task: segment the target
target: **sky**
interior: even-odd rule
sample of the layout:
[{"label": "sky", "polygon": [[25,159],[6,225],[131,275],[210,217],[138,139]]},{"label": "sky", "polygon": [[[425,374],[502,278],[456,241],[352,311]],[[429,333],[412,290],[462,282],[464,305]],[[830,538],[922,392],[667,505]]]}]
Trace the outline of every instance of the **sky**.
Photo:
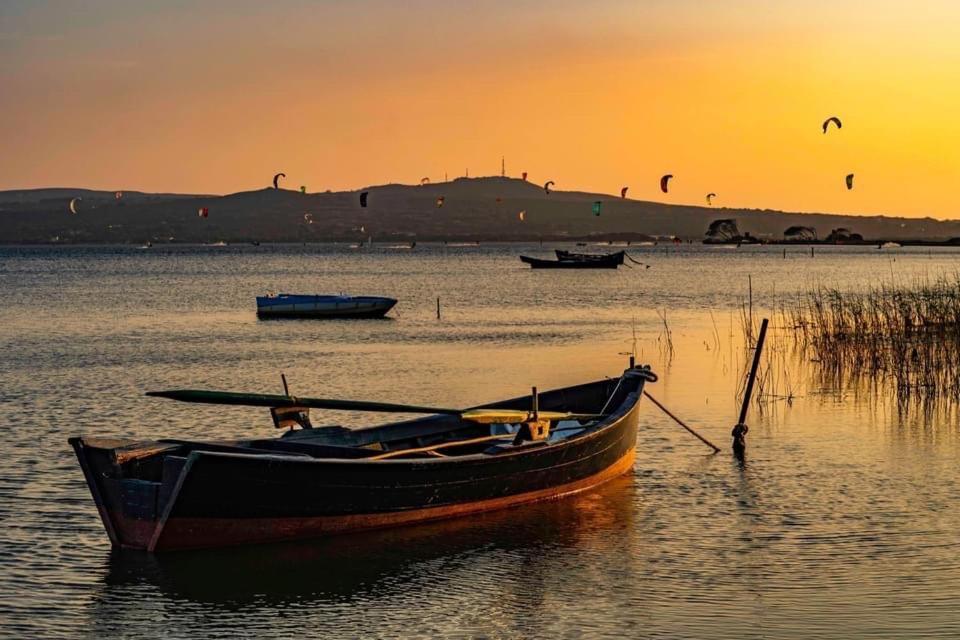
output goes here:
[{"label": "sky", "polygon": [[[872,1],[685,0],[507,1],[310,1],[302,0],[185,2],[1,0],[0,20],[0,190],[56,186],[223,194],[265,187],[278,170],[288,175],[287,187],[314,191],[349,189],[374,184],[499,174],[502,156],[509,176],[527,171],[532,181],[554,180],[556,189],[617,193],[625,185],[631,198],[701,205],[707,192],[716,192],[715,206],[960,218],[955,190],[960,183],[960,4],[954,0]],[[820,123],[833,114],[843,119],[843,129],[823,135]],[[669,195],[659,192],[659,176],[675,175]],[[856,175],[851,192],[843,184],[848,172]]]}]

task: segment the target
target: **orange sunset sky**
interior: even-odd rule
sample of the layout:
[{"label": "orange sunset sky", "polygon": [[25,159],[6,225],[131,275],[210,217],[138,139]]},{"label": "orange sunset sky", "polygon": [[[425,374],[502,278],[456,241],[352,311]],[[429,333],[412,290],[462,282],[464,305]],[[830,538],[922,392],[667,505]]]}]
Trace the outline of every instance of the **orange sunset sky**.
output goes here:
[{"label": "orange sunset sky", "polygon": [[[960,218],[960,1],[706,1],[310,2],[303,0],[139,3],[130,1],[51,2],[2,0],[0,7],[0,189],[54,186],[222,193],[265,187],[275,171],[285,171],[290,189],[305,183],[310,191],[458,176],[499,174],[501,154],[512,176],[527,170],[534,181],[556,180],[556,188],[616,193],[627,184],[632,198],[701,205],[706,192],[717,192],[716,206]],[[844,129],[822,135],[820,123],[830,114],[842,117]],[[667,172],[676,175],[670,195],[658,192],[658,177]],[[856,173],[855,190],[845,190],[845,174]]]}]

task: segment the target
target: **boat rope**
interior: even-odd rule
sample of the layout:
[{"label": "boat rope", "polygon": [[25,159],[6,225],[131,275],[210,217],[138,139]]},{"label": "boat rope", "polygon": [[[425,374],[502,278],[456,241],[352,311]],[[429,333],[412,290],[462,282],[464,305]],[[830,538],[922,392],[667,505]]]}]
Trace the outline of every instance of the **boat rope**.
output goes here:
[{"label": "boat rope", "polygon": [[621,376],[612,392],[600,412],[600,414],[605,414],[608,407],[618,391],[624,379],[629,377],[632,378],[640,377],[647,382],[656,383],[659,377],[654,373],[649,364],[629,369]]},{"label": "boat rope", "polygon": [[621,376],[618,381],[612,393],[611,393],[603,407],[599,413],[602,414],[606,413],[607,408],[619,389],[625,376]]},{"label": "boat rope", "polygon": [[624,255],[630,260],[636,264],[642,266],[649,269],[651,265],[635,260],[628,252],[624,251]]},{"label": "boat rope", "polygon": [[642,393],[667,415],[683,428],[714,450],[714,454],[720,452],[720,448],[715,445],[687,425],[679,418],[670,411],[650,394],[645,389]]}]

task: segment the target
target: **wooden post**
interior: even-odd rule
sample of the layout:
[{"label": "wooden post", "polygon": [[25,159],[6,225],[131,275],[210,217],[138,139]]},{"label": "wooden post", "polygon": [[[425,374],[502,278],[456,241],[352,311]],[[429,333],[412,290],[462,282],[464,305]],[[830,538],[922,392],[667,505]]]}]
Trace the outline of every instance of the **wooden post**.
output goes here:
[{"label": "wooden post", "polygon": [[438,295],[436,303],[436,316],[439,321],[441,318],[441,311],[440,298]]},{"label": "wooden post", "polygon": [[736,458],[743,463],[746,446],[745,436],[749,430],[745,422],[758,370],[768,324],[768,320],[765,317],[762,321],[751,368],[744,395],[738,422],[732,430],[733,444],[732,448]]},{"label": "wooden post", "polygon": [[814,248],[812,245],[810,248],[810,255],[812,259],[814,256]]},{"label": "wooden post", "polygon": [[755,382],[768,324],[768,319],[764,318],[762,321],[750,373],[745,391],[738,422],[738,424],[745,424],[746,417]]},{"label": "wooden post", "polygon": [[783,252],[783,258],[785,261],[786,257],[786,250],[784,247]]},{"label": "wooden post", "polygon": [[635,358],[632,354],[629,359],[629,368],[632,369],[635,367]]},{"label": "wooden post", "polygon": [[539,401],[537,388],[535,385],[532,389],[532,410],[533,420],[535,421],[539,419]]}]

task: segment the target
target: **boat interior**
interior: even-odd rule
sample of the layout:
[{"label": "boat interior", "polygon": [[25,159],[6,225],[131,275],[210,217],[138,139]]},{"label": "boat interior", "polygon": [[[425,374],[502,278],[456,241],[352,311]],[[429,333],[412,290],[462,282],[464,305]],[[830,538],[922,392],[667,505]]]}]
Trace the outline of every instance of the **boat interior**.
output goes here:
[{"label": "boat interior", "polygon": [[275,426],[285,430],[280,437],[243,440],[195,441],[172,439],[144,442],[91,438],[82,438],[83,448],[98,456],[107,456],[106,465],[113,477],[158,482],[178,471],[190,453],[196,451],[309,458],[376,461],[454,458],[476,454],[493,456],[552,444],[580,436],[609,424],[631,392],[621,387],[620,378],[606,380],[508,400],[465,411],[460,415],[433,415],[366,428],[350,429],[340,426],[312,427],[309,422],[308,410],[295,407],[271,410]]}]

